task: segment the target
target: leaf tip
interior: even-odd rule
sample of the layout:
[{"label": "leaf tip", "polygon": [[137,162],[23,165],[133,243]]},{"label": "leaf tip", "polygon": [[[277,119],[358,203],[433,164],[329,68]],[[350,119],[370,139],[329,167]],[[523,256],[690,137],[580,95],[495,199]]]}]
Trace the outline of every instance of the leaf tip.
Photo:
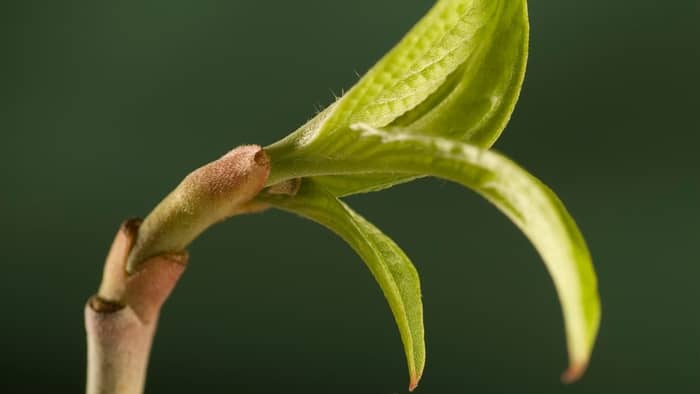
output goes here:
[{"label": "leaf tip", "polygon": [[412,392],[417,387],[420,380],[422,376],[422,374],[413,373],[410,377],[409,387],[408,388],[409,392]]},{"label": "leaf tip", "polygon": [[562,374],[561,378],[562,382],[566,384],[570,384],[575,382],[580,379],[585,372],[587,368],[588,362],[577,362],[571,364],[567,370]]}]

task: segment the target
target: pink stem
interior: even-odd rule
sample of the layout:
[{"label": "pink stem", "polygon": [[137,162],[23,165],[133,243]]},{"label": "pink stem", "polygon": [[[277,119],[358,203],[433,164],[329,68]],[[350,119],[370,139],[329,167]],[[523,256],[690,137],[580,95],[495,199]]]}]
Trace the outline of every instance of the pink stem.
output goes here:
[{"label": "pink stem", "polygon": [[101,286],[98,294],[90,298],[85,308],[85,323],[88,347],[87,394],[139,394],[143,392],[149,355],[157,324],[160,308],[171,292],[184,269],[187,261],[187,254],[166,254],[149,259],[140,266],[139,270],[130,275],[126,275],[126,263],[128,254],[135,238],[140,221],[130,220],[123,224],[116,236],[106,262]]}]

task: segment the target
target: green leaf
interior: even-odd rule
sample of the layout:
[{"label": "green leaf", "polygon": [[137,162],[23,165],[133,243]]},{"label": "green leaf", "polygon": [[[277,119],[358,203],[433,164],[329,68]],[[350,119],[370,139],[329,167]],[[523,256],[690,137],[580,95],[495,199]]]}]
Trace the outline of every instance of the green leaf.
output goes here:
[{"label": "green leaf", "polygon": [[391,127],[401,127],[401,131],[422,135],[434,135],[459,140],[483,147],[490,147],[495,142],[510,119],[520,93],[526,69],[528,53],[529,28],[526,2],[522,0],[499,1],[499,8],[487,22],[489,29],[479,36],[476,48],[472,50],[467,60],[451,75],[435,94],[411,111],[391,123]]},{"label": "green leaf", "polygon": [[[485,147],[491,146],[501,133],[511,116],[521,88],[526,68],[529,30],[526,4],[524,0],[444,0],[438,2],[422,20],[342,98],[292,135],[266,149],[274,156],[283,156],[285,151],[309,144],[320,150],[325,143],[336,145],[338,140],[347,139],[347,128],[352,124],[360,122],[376,127],[400,126],[404,133],[444,136]],[[340,196],[380,189],[412,179],[389,174],[368,177],[344,176],[324,177],[318,180],[333,194]]]},{"label": "green leaf", "polygon": [[425,363],[425,350],[422,305],[419,278],[415,268],[403,251],[386,235],[312,180],[306,178],[295,196],[264,194],[259,195],[258,199],[281,209],[292,212],[322,224],[343,238],[363,259],[385,295],[398,326],[405,351],[409,369],[410,381],[409,390],[415,388],[422,374]]},{"label": "green leaf", "polygon": [[[300,176],[314,176],[334,174],[362,174],[375,176],[379,174],[426,174],[455,181],[479,193],[507,215],[527,236],[541,256],[552,278],[562,306],[569,352],[570,366],[563,378],[568,381],[575,380],[585,370],[593,347],[599,324],[600,310],[595,273],[587,247],[575,223],[561,202],[549,188],[522,168],[501,154],[472,145],[449,139],[409,134],[397,129],[385,131],[366,125],[355,125],[347,134],[347,138],[335,146],[327,145],[324,151],[303,150],[293,158],[273,164],[273,168],[285,168],[293,162],[294,170]],[[342,150],[342,156],[335,153]]]},{"label": "green leaf", "polygon": [[443,0],[438,2],[391,51],[386,54],[340,101],[331,116],[320,131],[319,139],[324,134],[333,134],[339,129],[358,122],[365,122],[378,127],[387,125],[399,117],[417,106],[440,88],[452,73],[458,70],[466,61],[483,44],[488,45],[487,38],[496,24],[488,22],[497,20],[499,10],[507,0],[475,0],[447,1]]}]

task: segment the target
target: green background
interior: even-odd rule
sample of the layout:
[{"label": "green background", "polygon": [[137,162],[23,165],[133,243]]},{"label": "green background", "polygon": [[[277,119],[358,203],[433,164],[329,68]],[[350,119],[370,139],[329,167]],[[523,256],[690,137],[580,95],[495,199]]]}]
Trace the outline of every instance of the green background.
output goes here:
[{"label": "green background", "polygon": [[[561,314],[551,281],[533,248],[506,218],[473,193],[441,180],[423,180],[378,193],[349,198],[351,204],[396,240],[412,258],[422,275],[429,361],[418,393],[696,393],[700,391],[700,262],[696,250],[700,237],[700,207],[698,92],[700,3],[696,0],[655,1],[559,0],[530,2],[531,54],[524,90],[511,123],[496,146],[548,183],[563,198],[587,238],[598,270],[603,307],[602,327],[589,370],[581,382],[565,387],[558,379],[567,364]],[[15,1],[0,4],[0,197],[2,204],[0,298],[0,393],[83,391],[85,350],[82,307],[97,287],[105,254],[121,219],[146,214],[188,171],[243,143],[268,144],[281,138],[354,83],[433,3],[425,0],[285,1]],[[229,221],[210,230],[192,245],[190,267],[164,310],[149,369],[149,393],[405,393],[408,379],[398,333],[381,292],[358,257],[335,236],[315,224],[273,211]]]}]

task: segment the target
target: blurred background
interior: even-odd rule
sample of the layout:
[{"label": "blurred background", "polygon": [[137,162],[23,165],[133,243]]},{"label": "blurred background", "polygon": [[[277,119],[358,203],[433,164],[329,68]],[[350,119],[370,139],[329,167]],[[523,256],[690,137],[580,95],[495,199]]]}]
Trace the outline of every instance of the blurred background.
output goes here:
[{"label": "blurred background", "polygon": [[[533,248],[507,219],[472,192],[440,180],[422,180],[379,193],[349,198],[350,204],[396,240],[422,272],[429,362],[418,393],[691,393],[700,392],[700,268],[697,247],[700,237],[700,182],[698,92],[700,3],[696,0],[652,1],[531,1],[531,53],[524,90],[511,123],[496,146],[548,183],[566,203],[589,243],[598,271],[604,312],[600,334],[588,373],[574,386],[559,383],[567,362],[561,314],[551,281]],[[0,299],[0,393],[83,391],[85,355],[82,307],[99,283],[104,256],[122,219],[145,214],[190,170],[243,143],[269,144],[289,133],[350,86],[434,4],[428,0],[280,1],[151,0],[106,2],[14,0],[0,4],[0,173],[2,205]],[[409,382],[401,342],[385,300],[361,260],[340,240],[320,226],[284,213],[273,212],[237,218],[209,230],[191,246],[191,265],[164,310],[151,359],[148,393],[404,393]]]}]

